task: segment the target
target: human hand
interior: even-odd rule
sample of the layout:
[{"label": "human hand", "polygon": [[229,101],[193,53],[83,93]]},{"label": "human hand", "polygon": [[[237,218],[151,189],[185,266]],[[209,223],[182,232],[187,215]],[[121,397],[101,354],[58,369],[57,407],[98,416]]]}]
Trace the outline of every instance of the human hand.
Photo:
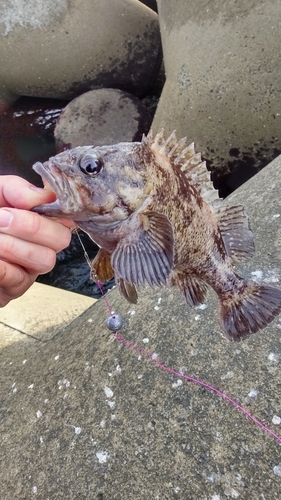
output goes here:
[{"label": "human hand", "polygon": [[22,295],[33,283],[39,274],[47,273],[54,267],[56,260],[56,253],[69,245],[71,236],[70,229],[75,224],[71,221],[62,219],[58,221],[51,220],[29,211],[32,207],[45,203],[49,203],[55,200],[55,194],[44,189],[37,188],[20,177],[8,175],[0,175],[0,307],[4,307],[9,301]]}]

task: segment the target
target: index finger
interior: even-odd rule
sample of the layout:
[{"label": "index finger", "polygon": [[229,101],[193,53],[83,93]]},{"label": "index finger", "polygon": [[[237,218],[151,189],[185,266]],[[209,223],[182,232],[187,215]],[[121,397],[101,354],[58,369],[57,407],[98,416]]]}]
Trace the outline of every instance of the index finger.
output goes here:
[{"label": "index finger", "polygon": [[28,210],[37,205],[53,202],[56,198],[55,193],[42,188],[37,188],[21,177],[10,175],[0,175],[0,207],[11,207]]}]

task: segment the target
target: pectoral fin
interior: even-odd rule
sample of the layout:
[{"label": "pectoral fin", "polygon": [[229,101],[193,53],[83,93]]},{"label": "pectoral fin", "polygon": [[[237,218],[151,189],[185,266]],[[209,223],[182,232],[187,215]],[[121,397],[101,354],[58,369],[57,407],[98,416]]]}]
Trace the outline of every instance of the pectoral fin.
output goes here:
[{"label": "pectoral fin", "polygon": [[111,257],[111,264],[116,274],[122,278],[127,283],[142,287],[146,282],[151,286],[156,285],[158,286],[165,285],[173,266],[173,251],[174,245],[173,230],[171,224],[165,215],[155,212],[143,211],[130,221],[126,235],[118,244]]},{"label": "pectoral fin", "polygon": [[99,281],[103,283],[113,278],[114,274],[111,264],[110,255],[104,248],[100,248],[98,252],[91,265],[91,275],[95,281]]}]

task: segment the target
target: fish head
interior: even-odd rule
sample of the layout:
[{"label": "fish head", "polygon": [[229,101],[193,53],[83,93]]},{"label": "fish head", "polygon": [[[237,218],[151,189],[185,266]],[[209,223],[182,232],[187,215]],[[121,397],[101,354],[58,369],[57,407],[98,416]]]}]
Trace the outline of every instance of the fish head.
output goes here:
[{"label": "fish head", "polygon": [[43,163],[38,162],[33,165],[33,170],[41,176],[45,187],[51,188],[55,193],[57,198],[55,202],[34,207],[33,211],[51,217],[60,217],[69,218],[78,223],[83,221],[104,224],[118,223],[124,220],[140,206],[146,196],[144,187],[146,183],[145,174],[145,169],[139,160],[142,143],[121,143],[114,146],[81,146],[60,153]]}]

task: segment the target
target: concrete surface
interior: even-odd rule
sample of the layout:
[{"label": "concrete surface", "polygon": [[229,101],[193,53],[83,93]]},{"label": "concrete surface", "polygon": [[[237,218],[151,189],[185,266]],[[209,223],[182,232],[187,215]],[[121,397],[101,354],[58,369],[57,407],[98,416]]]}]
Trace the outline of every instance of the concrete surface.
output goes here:
[{"label": "concrete surface", "polygon": [[[197,500],[281,500],[281,447],[278,441],[264,432],[226,401],[209,391],[162,370],[141,356],[124,347],[104,325],[109,312],[104,301],[100,300],[48,341],[27,337],[3,348],[1,352],[1,499],[9,500],[28,499],[161,500],[166,499]],[[113,310],[123,315],[127,320],[121,334],[125,338],[159,355],[168,366],[204,380],[230,395],[275,432],[281,434],[280,362],[281,356],[281,322],[280,317],[264,330],[240,344],[229,343],[222,335],[218,323],[215,297],[210,295],[203,309],[188,310],[176,290],[150,289],[142,291],[138,306],[129,305],[114,289],[107,296]],[[247,208],[256,238],[256,256],[239,270],[246,276],[279,285],[281,280],[281,203],[280,197],[281,161],[280,157],[231,196],[233,203],[243,203]],[[44,326],[45,311],[42,307],[42,330]]]},{"label": "concrete surface", "polygon": [[104,87],[118,88],[140,96],[152,85],[161,64],[162,54],[158,18],[157,14],[137,0],[81,0],[77,3],[73,0],[38,0],[31,2],[3,0],[0,4],[0,33],[1,47],[0,104],[11,102],[20,95],[69,99],[89,90]]},{"label": "concrete surface", "polygon": [[0,349],[6,336],[5,327],[10,327],[14,332],[13,339],[16,332],[27,335],[42,341],[50,340],[59,332],[68,325],[94,303],[95,299],[79,294],[52,287],[38,283],[36,283],[21,297],[12,301],[4,308],[0,308]]},{"label": "concrete surface", "polygon": [[268,0],[261,2],[238,0],[225,1],[219,0],[208,2],[201,0],[195,2],[184,0],[158,0],[159,18],[166,74],[166,81],[153,123],[155,133],[161,126],[168,130],[177,129],[178,137],[188,136],[190,140],[195,141],[198,150],[211,162],[212,168],[231,172],[235,168],[241,167],[240,178],[248,179],[247,170],[251,173],[266,165],[281,153],[280,142],[281,118],[280,108],[281,102],[280,55],[281,33],[281,5],[279,0]]}]

